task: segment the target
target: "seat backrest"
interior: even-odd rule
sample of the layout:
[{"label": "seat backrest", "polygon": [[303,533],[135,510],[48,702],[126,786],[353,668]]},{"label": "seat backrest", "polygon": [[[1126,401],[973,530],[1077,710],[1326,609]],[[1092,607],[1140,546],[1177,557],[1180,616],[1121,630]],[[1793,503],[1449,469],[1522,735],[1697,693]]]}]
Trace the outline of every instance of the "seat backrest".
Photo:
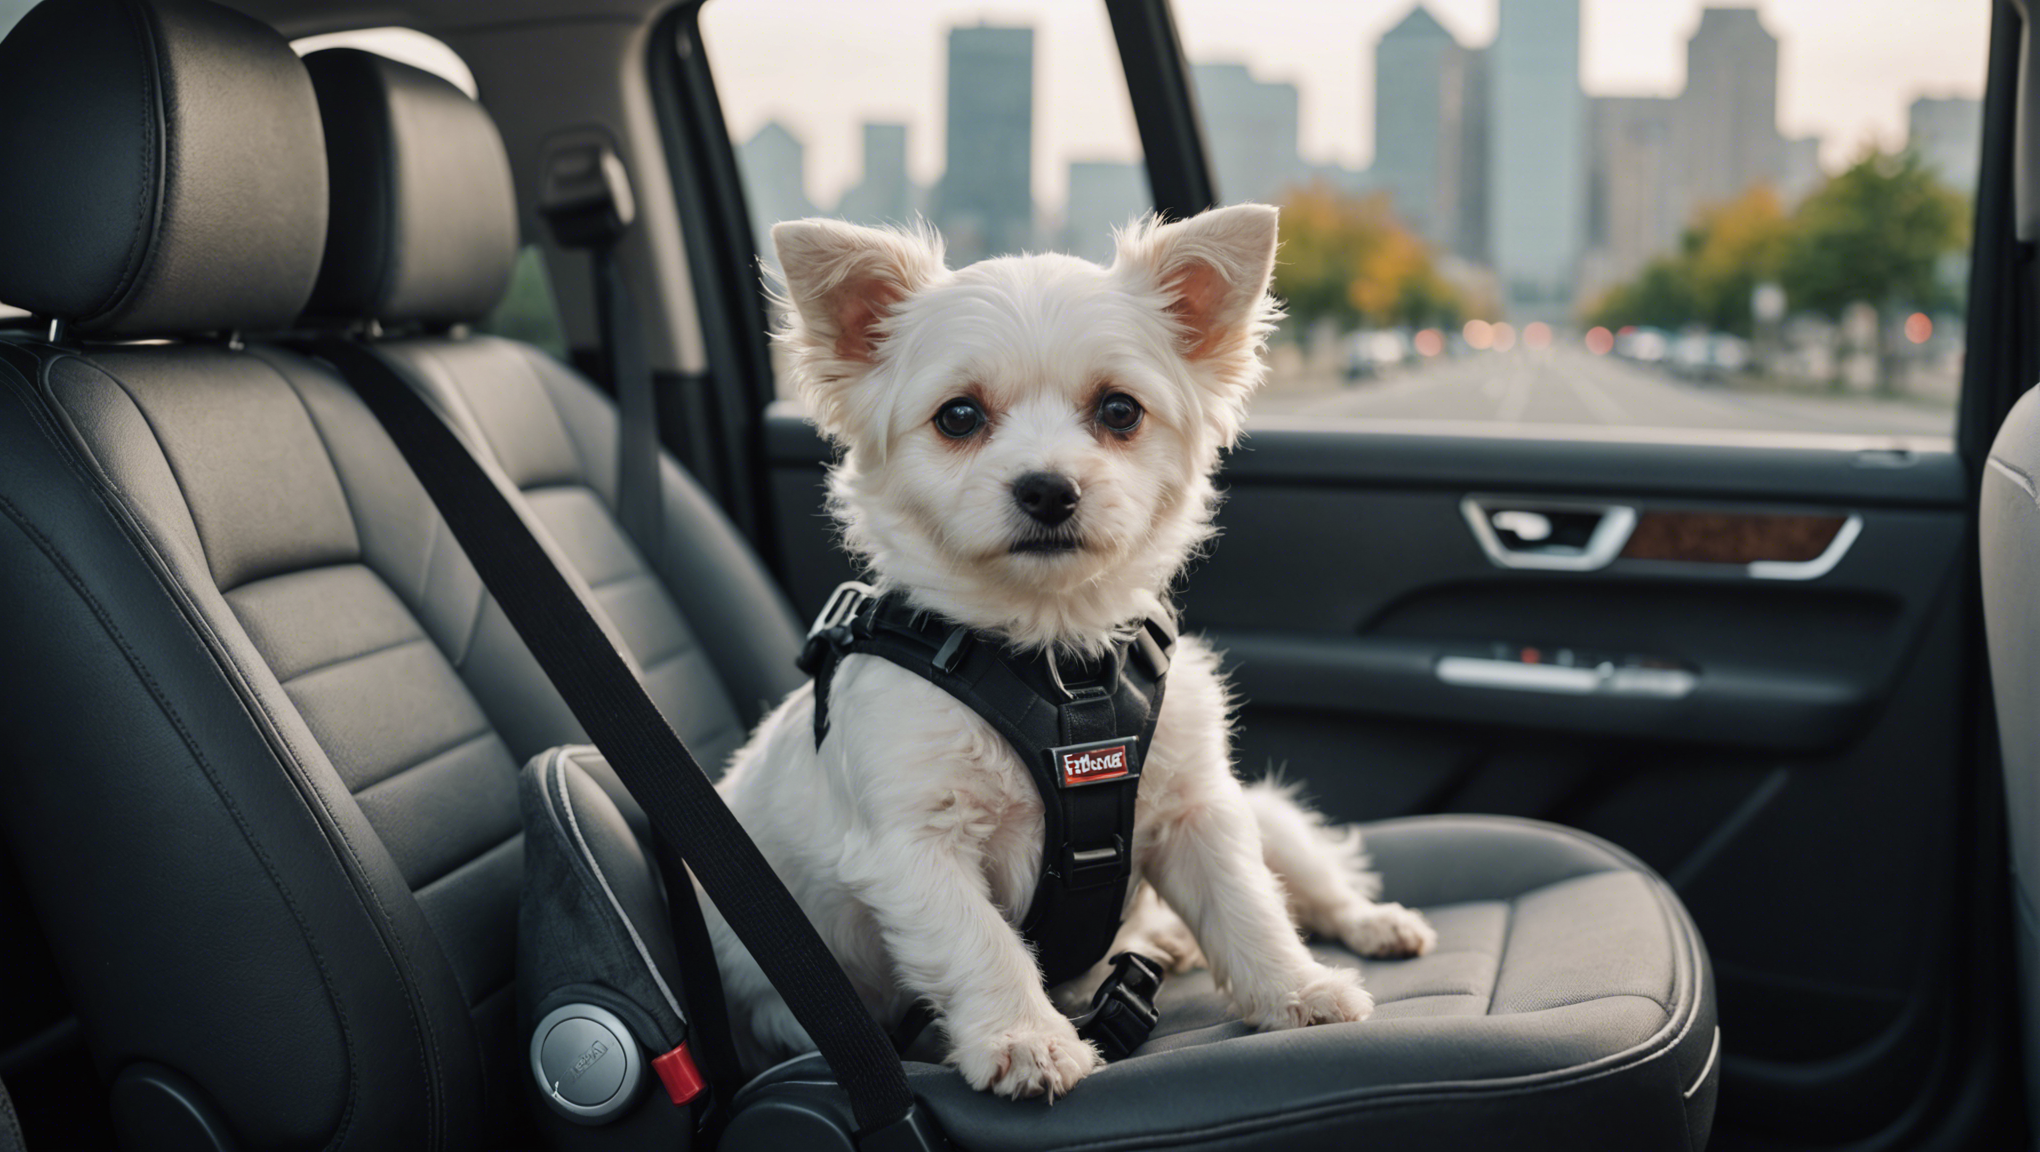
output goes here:
[{"label": "seat backrest", "polygon": [[2040,1116],[2040,389],[2033,389],[2014,408],[1999,431],[1982,476],[1979,522],[1983,592],[1989,655],[2001,741],[2014,881],[2016,938],[2022,973],[2028,1105]]},{"label": "seat backrest", "polygon": [[180,1146],[178,1094],[252,1148],[473,1148],[510,1143],[524,1082],[512,984],[522,848],[515,759],[473,682],[542,716],[565,714],[387,437],[349,389],[318,363],[228,334],[288,327],[310,295],[325,244],[328,199],[322,130],[309,74],[270,27],[204,0],[51,0],[21,20],[0,48],[0,298],[66,324],[60,340],[0,340],[0,635],[7,636],[7,691],[0,694],[0,824],[132,1147]]},{"label": "seat backrest", "polygon": [[[660,462],[665,529],[652,556],[628,537],[617,518],[617,413],[612,399],[577,373],[527,344],[447,328],[483,318],[501,299],[516,252],[516,202],[501,138],[483,108],[440,77],[371,53],[337,48],[307,57],[324,118],[329,167],[349,175],[332,183],[330,238],[310,313],[329,320],[375,321],[384,332],[402,334],[382,341],[412,378],[523,493],[533,514],[609,616],[652,696],[704,766],[716,771],[765,711],[801,681],[793,662],[801,637],[785,598],[727,519],[669,456]],[[515,749],[526,744],[514,715],[499,719]]]}]

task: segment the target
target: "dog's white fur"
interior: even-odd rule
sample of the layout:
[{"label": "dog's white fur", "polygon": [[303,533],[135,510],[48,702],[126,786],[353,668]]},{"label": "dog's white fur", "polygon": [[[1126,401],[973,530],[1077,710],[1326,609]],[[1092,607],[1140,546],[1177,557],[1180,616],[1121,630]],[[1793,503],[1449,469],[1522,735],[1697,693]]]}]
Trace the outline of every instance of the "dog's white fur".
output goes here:
[{"label": "dog's white fur", "polygon": [[[883,587],[902,589],[913,602],[1026,647],[1095,653],[1126,623],[1163,611],[1167,586],[1209,533],[1218,453],[1237,439],[1277,309],[1267,293],[1276,244],[1276,210],[1249,204],[1125,231],[1110,269],[1055,254],[993,259],[951,273],[932,233],[862,228],[816,219],[773,229],[793,316],[783,340],[800,396],[843,455],[830,474],[831,507],[847,545]],[[1036,962],[1015,930],[1033,893],[1042,851],[1042,802],[1018,755],[980,716],[919,677],[873,656],[847,657],[832,680],[830,734],[815,747],[810,685],[768,715],[719,788],[881,1020],[895,1021],[916,998],[932,1003],[955,1065],[973,1086],[1013,1097],[1065,1093],[1101,1062],[1045,992]],[[1301,943],[1298,924],[1372,956],[1421,954],[1436,937],[1418,913],[1377,902],[1357,833],[1331,828],[1278,785],[1243,787],[1230,770],[1230,704],[1211,649],[1189,635],[1180,640],[1137,799],[1136,888],[1119,942],[1182,967],[1207,963],[1246,1020],[1267,1029],[1366,1019],[1373,1006],[1356,970],[1321,965]],[[811,1049],[809,1040],[719,915],[711,922],[741,1044],[758,1061]],[[1013,480],[1043,470],[1075,480],[1074,551],[1012,552],[1016,540],[1039,531],[1014,502]],[[931,424],[938,409],[960,394],[978,398],[991,422],[970,440],[950,440]],[[1095,406],[1110,391],[1134,396],[1146,414],[1127,437],[1100,427]]]}]

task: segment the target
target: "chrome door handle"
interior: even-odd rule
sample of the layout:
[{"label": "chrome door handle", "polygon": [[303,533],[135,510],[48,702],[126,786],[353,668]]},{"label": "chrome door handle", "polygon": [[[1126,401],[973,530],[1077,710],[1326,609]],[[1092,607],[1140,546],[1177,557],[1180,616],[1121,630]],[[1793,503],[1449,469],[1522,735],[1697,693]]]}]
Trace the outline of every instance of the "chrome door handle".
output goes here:
[{"label": "chrome door handle", "polygon": [[1519,569],[1561,571],[1590,571],[1606,566],[1621,552],[1635,526],[1638,514],[1634,506],[1477,495],[1470,495],[1461,500],[1461,511],[1482,551],[1498,566]]}]

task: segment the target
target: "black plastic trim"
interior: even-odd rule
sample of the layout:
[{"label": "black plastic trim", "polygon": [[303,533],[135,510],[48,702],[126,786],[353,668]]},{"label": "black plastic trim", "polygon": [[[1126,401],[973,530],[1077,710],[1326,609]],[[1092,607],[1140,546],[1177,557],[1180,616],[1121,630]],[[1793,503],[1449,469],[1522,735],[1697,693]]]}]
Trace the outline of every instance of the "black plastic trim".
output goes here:
[{"label": "black plastic trim", "polygon": [[775,388],[767,340],[770,314],[741,180],[698,25],[702,0],[687,0],[662,17],[648,40],[648,75],[671,170],[707,364],[706,378],[676,382],[694,394],[677,397],[688,417],[712,429],[716,456],[709,478],[723,508],[768,566],[776,568],[776,537],[771,528],[772,507],[765,480],[761,415]]},{"label": "black plastic trim", "polygon": [[1218,192],[1210,172],[1195,95],[1168,0],[1105,0],[1141,139],[1155,209],[1166,217],[1189,217],[1218,203]]}]

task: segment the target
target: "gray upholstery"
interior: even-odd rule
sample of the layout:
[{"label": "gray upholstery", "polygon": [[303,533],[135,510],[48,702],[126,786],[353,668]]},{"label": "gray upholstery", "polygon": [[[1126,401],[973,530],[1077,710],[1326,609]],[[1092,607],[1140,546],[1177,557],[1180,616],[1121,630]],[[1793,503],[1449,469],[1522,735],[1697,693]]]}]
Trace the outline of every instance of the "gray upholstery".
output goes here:
[{"label": "gray upholstery", "polygon": [[611,620],[652,696],[704,767],[717,772],[766,710],[801,682],[793,663],[802,637],[779,589],[713,502],[669,457],[662,458],[663,551],[648,561],[616,520],[616,416],[614,404],[578,375],[531,347],[491,337],[422,337],[385,342],[416,383],[496,462]]},{"label": "gray upholstery", "polygon": [[296,317],[317,274],[325,231],[325,164],[311,84],[283,37],[264,24],[212,4],[182,1],[66,0],[29,11],[0,47],[0,254],[0,302],[69,320],[80,332],[146,334],[285,327]]},{"label": "gray upholstery", "polygon": [[351,115],[330,118],[325,143],[331,173],[332,221],[320,274],[308,309],[313,315],[376,319],[386,324],[444,324],[476,318],[490,311],[508,285],[516,250],[516,207],[508,161],[493,123],[479,106],[443,79],[379,55],[354,49],[331,49],[305,58],[322,106],[349,108]]},{"label": "gray upholstery", "polygon": [[[955,1140],[976,1152],[1042,1152],[1053,1149],[1197,1149],[1272,1147],[1292,1152],[1373,1147],[1554,1149],[1699,1149],[1706,1143],[1718,1077],[1718,1037],[1707,962],[1696,931],[1668,887],[1629,855],[1581,833],[1524,820],[1431,816],[1367,826],[1366,841],[1394,899],[1424,907],[1441,934],[1438,949],[1416,961],[1362,961],[1334,945],[1314,945],[1327,960],[1361,967],[1379,1005],[1369,1022],[1258,1035],[1232,1017],[1206,971],[1171,977],[1161,993],[1162,1023],[1147,1045],[1054,1102],[1005,1103],[971,1091],[952,1070],[912,1065],[913,1085]],[[753,1102],[819,1071],[812,1058],[774,1068],[745,1090]]]},{"label": "gray upholstery", "polygon": [[2016,938],[2022,978],[2028,1103],[2040,1109],[2040,390],[2028,391],[2001,425],[1982,478],[1979,528],[1986,632],[2002,750],[2014,884]]}]

